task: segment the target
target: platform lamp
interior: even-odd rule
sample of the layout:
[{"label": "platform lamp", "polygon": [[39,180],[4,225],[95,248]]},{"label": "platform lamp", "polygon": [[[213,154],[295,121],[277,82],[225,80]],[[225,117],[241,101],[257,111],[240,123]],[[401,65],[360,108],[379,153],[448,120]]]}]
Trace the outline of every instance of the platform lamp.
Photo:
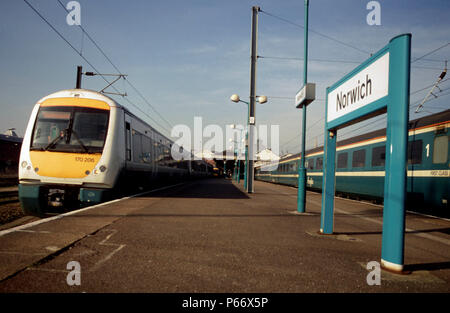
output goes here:
[{"label": "platform lamp", "polygon": [[[241,102],[247,104],[248,111],[247,122],[247,127],[245,147],[245,164],[244,183],[244,187],[248,193],[253,193],[253,180],[254,176],[253,169],[254,154],[253,143],[249,150],[249,142],[254,143],[253,132],[253,127],[255,124],[254,107],[252,111],[254,116],[250,116],[250,102],[247,102],[240,99],[239,95],[233,94],[230,98],[230,100],[236,103]],[[262,95],[263,96],[256,96],[256,101],[262,104],[267,102],[267,97]]]}]

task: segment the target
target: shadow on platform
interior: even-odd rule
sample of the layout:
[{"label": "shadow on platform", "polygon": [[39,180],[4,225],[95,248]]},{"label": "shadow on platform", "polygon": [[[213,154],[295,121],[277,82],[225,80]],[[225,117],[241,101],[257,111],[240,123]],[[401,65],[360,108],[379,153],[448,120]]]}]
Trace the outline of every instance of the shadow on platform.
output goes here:
[{"label": "shadow on platform", "polygon": [[[421,230],[405,231],[405,234],[412,234],[427,233],[438,232],[442,233],[447,234],[450,232],[450,228],[439,228],[435,229],[427,229]],[[359,232],[333,232],[333,235],[377,235],[381,235],[383,231],[374,231],[368,232],[363,231]]]},{"label": "shadow on platform", "polygon": [[417,271],[421,271],[425,270],[428,271],[432,271],[446,269],[450,269],[450,261],[446,261],[448,262],[425,263],[421,264],[415,264],[405,265],[404,268],[405,271],[413,271],[411,272]]},{"label": "shadow on platform", "polygon": [[138,197],[155,197],[178,198],[195,198],[218,199],[250,199],[247,195],[234,185],[231,180],[216,178],[211,179],[199,180],[180,186],[177,189],[175,193],[173,189],[164,190],[142,195]]}]

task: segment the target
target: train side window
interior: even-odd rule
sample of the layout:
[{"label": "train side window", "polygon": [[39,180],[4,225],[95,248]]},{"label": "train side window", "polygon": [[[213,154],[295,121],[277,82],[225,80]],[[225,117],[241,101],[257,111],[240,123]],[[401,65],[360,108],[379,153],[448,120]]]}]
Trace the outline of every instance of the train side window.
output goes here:
[{"label": "train side window", "polygon": [[357,150],[353,152],[352,159],[352,167],[355,168],[364,167],[365,165],[365,149],[360,149],[362,150]]},{"label": "train side window", "polygon": [[315,159],[311,158],[310,160],[309,158],[308,164],[308,168],[309,170],[313,170],[314,168],[314,163]]},{"label": "train side window", "polygon": [[320,157],[318,159],[317,157],[316,165],[316,169],[318,170],[322,170],[323,168],[323,159],[324,158]]},{"label": "train side window", "polygon": [[142,140],[142,134],[133,129],[132,131],[133,137],[133,161],[136,162],[143,162]]},{"label": "train side window", "polygon": [[433,163],[436,164],[441,163],[445,163],[447,162],[448,154],[448,143],[449,139],[448,136],[437,136],[439,137],[435,137],[433,145]]},{"label": "train side window", "polygon": [[386,158],[385,149],[386,149],[385,146],[381,146],[379,147],[374,147],[372,150],[372,167],[379,166],[385,166],[385,156]]},{"label": "train side window", "polygon": [[408,142],[408,149],[407,153],[408,159],[408,164],[418,164],[422,163],[422,148],[423,144],[422,140],[414,140],[416,141],[412,141]]},{"label": "train side window", "polygon": [[348,158],[348,153],[346,152],[344,153],[342,153],[338,154],[337,167],[338,168],[347,168]]}]

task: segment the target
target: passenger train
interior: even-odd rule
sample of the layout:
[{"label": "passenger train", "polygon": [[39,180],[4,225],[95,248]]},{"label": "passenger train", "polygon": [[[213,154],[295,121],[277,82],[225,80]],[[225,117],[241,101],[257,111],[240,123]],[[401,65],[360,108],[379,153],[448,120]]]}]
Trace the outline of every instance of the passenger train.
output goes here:
[{"label": "passenger train", "polygon": [[[429,214],[446,217],[450,216],[450,164],[449,155],[450,123],[450,110],[438,113],[414,120],[409,122],[409,139],[407,155],[407,209],[418,210]],[[337,142],[336,154],[336,194],[352,198],[371,199],[378,202],[382,202],[384,192],[386,128],[375,131]],[[263,165],[256,168],[255,179],[294,186],[298,187],[298,166],[300,158],[300,153],[281,159],[277,168],[273,165]],[[316,191],[321,191],[322,187],[323,165],[323,146],[306,151],[305,164],[307,171],[307,188]]]},{"label": "passenger train", "polygon": [[19,168],[19,198],[24,214],[38,215],[68,207],[76,207],[103,202],[131,187],[140,187],[212,175],[212,166],[202,160],[191,161],[191,157],[176,161],[172,156],[171,149],[178,149],[182,152],[182,148],[174,146],[174,143],[114,100],[100,93],[84,89],[74,89],[55,92],[39,100],[32,111],[24,137],[20,155]]}]

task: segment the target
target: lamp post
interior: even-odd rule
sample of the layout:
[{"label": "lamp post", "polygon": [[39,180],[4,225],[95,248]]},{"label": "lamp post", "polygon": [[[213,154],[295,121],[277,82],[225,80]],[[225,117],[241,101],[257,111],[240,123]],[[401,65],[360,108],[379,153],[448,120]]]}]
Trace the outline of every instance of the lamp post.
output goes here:
[{"label": "lamp post", "polygon": [[237,180],[237,176],[236,178],[237,172],[237,155],[236,142],[235,140],[230,139],[229,141],[234,144],[228,148],[233,149],[234,159],[234,163],[232,179],[235,180]]},{"label": "lamp post", "polygon": [[305,160],[306,122],[306,106],[315,99],[315,84],[311,83],[307,84],[307,71],[308,49],[308,14],[309,0],[305,0],[304,4],[305,6],[305,16],[304,39],[304,57],[303,80],[303,87],[296,96],[296,100],[297,108],[302,108],[302,131],[301,156],[298,168],[298,186],[297,209],[298,213],[304,213],[306,205],[306,175]]},{"label": "lamp post", "polygon": [[237,125],[232,124],[230,128],[240,130],[240,135],[239,139],[242,139],[239,141],[237,141],[230,138],[229,142],[232,142],[237,145],[235,148],[234,152],[236,156],[235,163],[235,179],[239,184],[240,182],[240,157],[242,149],[241,146],[242,143],[245,143],[245,139],[242,138],[242,132],[245,131],[245,128],[238,128]]},{"label": "lamp post", "polygon": [[[245,139],[245,162],[244,183],[244,187],[249,194],[253,192],[253,154],[252,155],[253,149],[253,143],[254,141],[252,137],[249,138],[250,113],[250,103],[240,99],[239,95],[233,94],[230,98],[230,100],[236,103],[241,102],[247,104],[248,109],[246,138]],[[262,104],[267,102],[267,97],[262,95],[262,96],[255,97],[257,102]],[[249,141],[251,142],[252,148],[249,157]],[[248,160],[251,159],[251,162]],[[248,181],[251,180],[251,182]]]}]

